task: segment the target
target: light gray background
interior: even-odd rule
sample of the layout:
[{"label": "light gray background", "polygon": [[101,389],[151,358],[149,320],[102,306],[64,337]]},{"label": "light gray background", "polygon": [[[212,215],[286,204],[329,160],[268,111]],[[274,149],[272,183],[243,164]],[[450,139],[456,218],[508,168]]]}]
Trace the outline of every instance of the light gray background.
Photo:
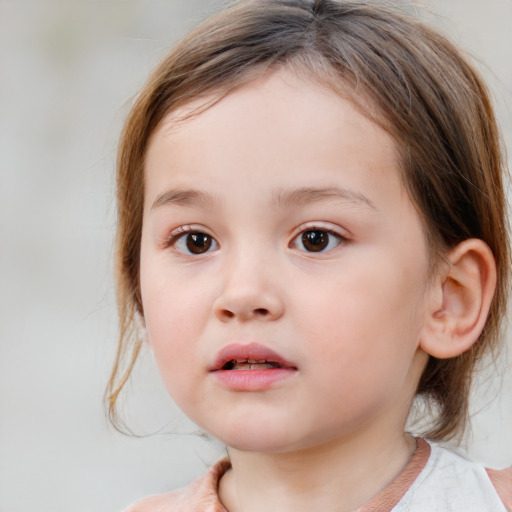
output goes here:
[{"label": "light gray background", "polygon": [[[195,431],[176,409],[163,390],[148,353],[140,363],[125,407],[132,426],[140,432],[163,429],[179,434],[160,434],[144,438],[124,438],[108,429],[104,417],[101,398],[116,344],[116,324],[111,267],[114,209],[113,172],[117,137],[131,99],[170,44],[221,3],[217,1],[133,0],[0,0],[0,314],[0,512],[54,512],[117,511],[141,496],[180,486],[197,476],[223,449],[197,436],[178,433]],[[427,0],[420,2],[438,14],[425,14],[477,57],[492,86],[507,146],[512,153],[512,0]],[[499,372],[493,369],[482,379],[475,405],[474,436],[468,447],[471,456],[496,466],[512,465],[512,369],[503,363]]]}]

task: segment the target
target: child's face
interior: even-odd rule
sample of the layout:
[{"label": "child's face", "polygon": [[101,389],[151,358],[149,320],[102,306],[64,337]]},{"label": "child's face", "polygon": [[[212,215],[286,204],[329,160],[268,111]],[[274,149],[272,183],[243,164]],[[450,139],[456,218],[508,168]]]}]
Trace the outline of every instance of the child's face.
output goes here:
[{"label": "child's face", "polygon": [[176,126],[172,113],[152,137],[147,156],[141,260],[141,290],[148,340],[168,391],[188,416],[226,444],[243,450],[289,451],[323,444],[368,431],[384,435],[401,430],[426,357],[418,348],[430,310],[427,252],[420,219],[402,184],[393,138],[338,96],[283,70],[244,86],[204,112]]}]

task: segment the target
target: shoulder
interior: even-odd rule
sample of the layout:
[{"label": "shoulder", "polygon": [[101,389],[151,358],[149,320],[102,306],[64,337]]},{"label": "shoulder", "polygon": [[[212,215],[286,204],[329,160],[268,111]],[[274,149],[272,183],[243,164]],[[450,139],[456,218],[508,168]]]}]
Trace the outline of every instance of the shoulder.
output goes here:
[{"label": "shoulder", "polygon": [[211,467],[207,473],[183,489],[158,495],[148,497],[136,502],[127,508],[124,512],[190,512],[191,510],[205,512],[226,512],[218,497],[218,488],[219,480],[230,467],[229,459],[225,458],[219,461]]},{"label": "shoulder", "polygon": [[180,497],[181,491],[174,491],[176,492],[167,493],[148,497],[138,501],[129,506],[124,512],[173,512],[179,504],[181,500]]},{"label": "shoulder", "polygon": [[492,469],[487,469],[486,471],[493,485],[508,511],[512,511],[512,467],[500,470]]},{"label": "shoulder", "polygon": [[429,460],[423,471],[405,496],[403,506],[408,505],[402,510],[432,510],[478,512],[485,510],[491,512],[505,512],[510,509],[510,503],[507,503],[506,496],[501,491],[507,487],[511,488],[512,484],[511,476],[507,469],[504,473],[499,472],[499,483],[495,484],[495,476],[491,477],[489,472],[482,465],[468,460],[457,454],[433,444]]}]

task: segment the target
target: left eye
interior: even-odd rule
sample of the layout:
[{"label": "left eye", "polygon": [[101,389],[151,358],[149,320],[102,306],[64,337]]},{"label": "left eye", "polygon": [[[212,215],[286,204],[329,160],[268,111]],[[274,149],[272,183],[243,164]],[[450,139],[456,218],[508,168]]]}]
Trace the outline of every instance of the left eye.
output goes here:
[{"label": "left eye", "polygon": [[344,241],[342,236],[327,230],[321,229],[311,229],[301,232],[292,242],[292,246],[302,251],[311,252],[326,252],[338,246]]},{"label": "left eye", "polygon": [[187,254],[199,255],[218,249],[218,244],[214,238],[207,234],[200,232],[189,232],[181,235],[173,242],[174,247],[180,252]]}]

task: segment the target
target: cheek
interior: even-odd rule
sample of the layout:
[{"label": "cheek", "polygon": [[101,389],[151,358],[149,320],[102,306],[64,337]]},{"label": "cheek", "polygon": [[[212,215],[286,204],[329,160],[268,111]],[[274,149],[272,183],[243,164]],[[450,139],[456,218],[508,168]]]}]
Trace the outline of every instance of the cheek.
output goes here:
[{"label": "cheek", "polygon": [[207,298],[189,286],[182,286],[178,280],[162,272],[153,271],[159,266],[147,266],[141,265],[141,291],[148,342],[152,351],[163,381],[169,392],[176,398],[188,388],[193,381],[199,366],[196,362],[198,357],[198,342],[208,317]]},{"label": "cheek", "polygon": [[[364,371],[360,377],[364,383],[373,375],[377,379],[389,379],[389,372],[399,373],[401,367],[405,373],[408,365],[416,350],[422,326],[424,286],[418,275],[423,275],[413,266],[409,272],[382,257],[377,261],[368,262],[358,259],[361,265],[350,265],[351,272],[341,274],[335,279],[327,280],[319,287],[304,296],[304,303],[299,308],[303,311],[301,329],[308,343],[308,352],[324,360],[326,371],[353,373]],[[335,365],[327,363],[336,361]]]},{"label": "cheek", "polygon": [[146,329],[148,334],[148,340],[156,355],[170,353],[189,353],[193,351],[196,344],[191,342],[198,338],[201,326],[202,309],[199,297],[188,297],[175,293],[171,290],[163,293],[158,293],[156,298],[143,297],[143,303],[145,314]]},{"label": "cheek", "polygon": [[164,386],[176,404],[190,417],[198,402],[197,384],[203,376],[199,370],[197,347],[196,341],[199,335],[197,324],[182,321],[190,315],[192,305],[177,301],[167,301],[165,308],[159,302],[156,307],[150,307],[146,319],[147,339]]}]

